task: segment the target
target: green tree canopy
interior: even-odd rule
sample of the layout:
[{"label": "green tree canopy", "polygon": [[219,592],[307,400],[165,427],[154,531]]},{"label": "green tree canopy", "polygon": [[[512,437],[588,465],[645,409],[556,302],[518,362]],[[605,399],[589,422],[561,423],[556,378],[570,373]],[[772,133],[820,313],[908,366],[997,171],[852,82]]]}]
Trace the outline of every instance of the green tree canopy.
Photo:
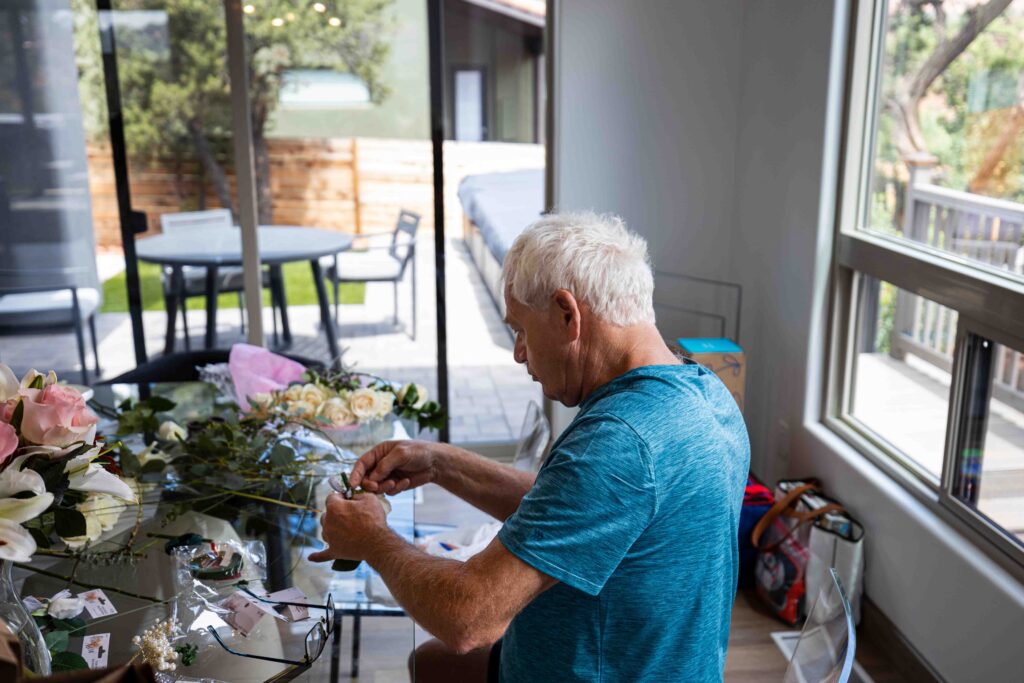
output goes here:
[{"label": "green tree canopy", "polygon": [[[126,140],[130,157],[139,162],[162,157],[197,158],[222,205],[235,209],[222,159],[230,158],[231,126],[230,88],[226,55],[226,33],[223,3],[215,0],[126,0],[116,3],[114,21]],[[253,0],[246,4],[245,25],[250,99],[257,172],[260,222],[271,221],[270,171],[265,132],[278,101],[284,73],[291,69],[328,69],[352,74],[365,83],[373,102],[381,102],[389,93],[379,74],[388,53],[393,20],[388,10],[393,0],[340,0],[317,2],[281,0]],[[76,41],[87,126],[94,139],[106,137],[105,118],[98,103],[104,96],[93,0],[73,0],[76,22]]]}]

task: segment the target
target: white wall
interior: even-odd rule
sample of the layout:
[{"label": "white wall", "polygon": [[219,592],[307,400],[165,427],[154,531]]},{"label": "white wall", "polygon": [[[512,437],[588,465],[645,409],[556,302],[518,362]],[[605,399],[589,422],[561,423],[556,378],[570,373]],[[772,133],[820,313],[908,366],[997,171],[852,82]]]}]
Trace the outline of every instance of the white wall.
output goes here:
[{"label": "white wall", "polygon": [[1024,605],[1024,588],[894,482],[818,424],[822,380],[825,297],[832,242],[838,95],[844,50],[832,51],[833,4],[819,0],[732,0],[695,3],[629,2],[625,0],[557,0],[555,197],[561,209],[595,208],[618,212],[649,239],[657,267],[741,281],[745,288],[742,340],[749,359],[746,408],[756,472],[770,479],[789,474],[814,474],[863,521],[868,530],[866,591],[936,671],[949,681],[1019,681]]},{"label": "white wall", "polygon": [[729,237],[733,221],[735,138],[738,111],[741,13],[739,1],[683,2],[676,0],[572,0],[558,3],[556,82],[556,202],[563,208],[585,208],[620,213],[631,227],[647,237],[656,269],[698,275],[720,273],[728,264]]}]

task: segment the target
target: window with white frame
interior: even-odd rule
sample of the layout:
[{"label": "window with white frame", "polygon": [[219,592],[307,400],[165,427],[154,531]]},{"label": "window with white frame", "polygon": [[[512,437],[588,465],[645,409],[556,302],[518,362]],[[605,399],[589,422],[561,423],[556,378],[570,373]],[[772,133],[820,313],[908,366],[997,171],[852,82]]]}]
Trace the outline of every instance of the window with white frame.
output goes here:
[{"label": "window with white frame", "polygon": [[847,82],[847,105],[835,267],[830,383],[826,422],[881,467],[1018,563],[1024,564],[1024,0],[866,0],[856,5]]}]

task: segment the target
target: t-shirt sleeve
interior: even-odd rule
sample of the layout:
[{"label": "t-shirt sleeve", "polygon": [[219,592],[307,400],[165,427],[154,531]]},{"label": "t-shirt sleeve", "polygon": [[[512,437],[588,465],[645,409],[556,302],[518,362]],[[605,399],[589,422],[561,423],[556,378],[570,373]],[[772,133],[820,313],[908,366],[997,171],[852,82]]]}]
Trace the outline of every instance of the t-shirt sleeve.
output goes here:
[{"label": "t-shirt sleeve", "polygon": [[649,453],[643,441],[627,424],[617,418],[599,415],[580,419],[553,451],[533,486],[499,532],[499,538],[505,547],[523,561],[549,576],[591,595],[597,595],[635,541],[648,526],[655,513],[657,501]]}]

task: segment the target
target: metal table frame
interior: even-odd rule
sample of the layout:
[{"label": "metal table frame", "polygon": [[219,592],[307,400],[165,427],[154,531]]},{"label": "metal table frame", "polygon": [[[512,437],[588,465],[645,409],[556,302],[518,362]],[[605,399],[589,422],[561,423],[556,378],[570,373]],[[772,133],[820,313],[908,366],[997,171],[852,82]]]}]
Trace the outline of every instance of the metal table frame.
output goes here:
[{"label": "metal table frame", "polygon": [[[280,230],[295,230],[297,238],[319,235],[332,237],[335,243],[327,246],[293,247],[284,253],[261,249],[261,262],[269,266],[271,296],[282,311],[282,336],[285,349],[292,344],[292,337],[287,316],[287,303],[281,266],[288,262],[309,261],[317,295],[321,323],[326,333],[329,356],[333,359],[339,356],[337,332],[330,309],[326,285],[319,259],[325,256],[335,255],[352,247],[353,236],[317,228],[264,225],[258,228],[262,243],[266,243],[266,236]],[[180,243],[181,234],[155,236],[138,242],[136,246],[138,260],[171,267],[171,292],[165,296],[167,327],[165,338],[165,353],[173,353],[176,343],[174,326],[178,303],[184,293],[183,266],[205,267],[206,324],[205,347],[209,349],[216,345],[216,318],[219,289],[218,271],[220,267],[242,265],[241,250],[237,254],[220,252],[174,254],[160,253],[158,249],[166,243]],[[238,243],[240,248],[242,236],[238,234]]]}]

